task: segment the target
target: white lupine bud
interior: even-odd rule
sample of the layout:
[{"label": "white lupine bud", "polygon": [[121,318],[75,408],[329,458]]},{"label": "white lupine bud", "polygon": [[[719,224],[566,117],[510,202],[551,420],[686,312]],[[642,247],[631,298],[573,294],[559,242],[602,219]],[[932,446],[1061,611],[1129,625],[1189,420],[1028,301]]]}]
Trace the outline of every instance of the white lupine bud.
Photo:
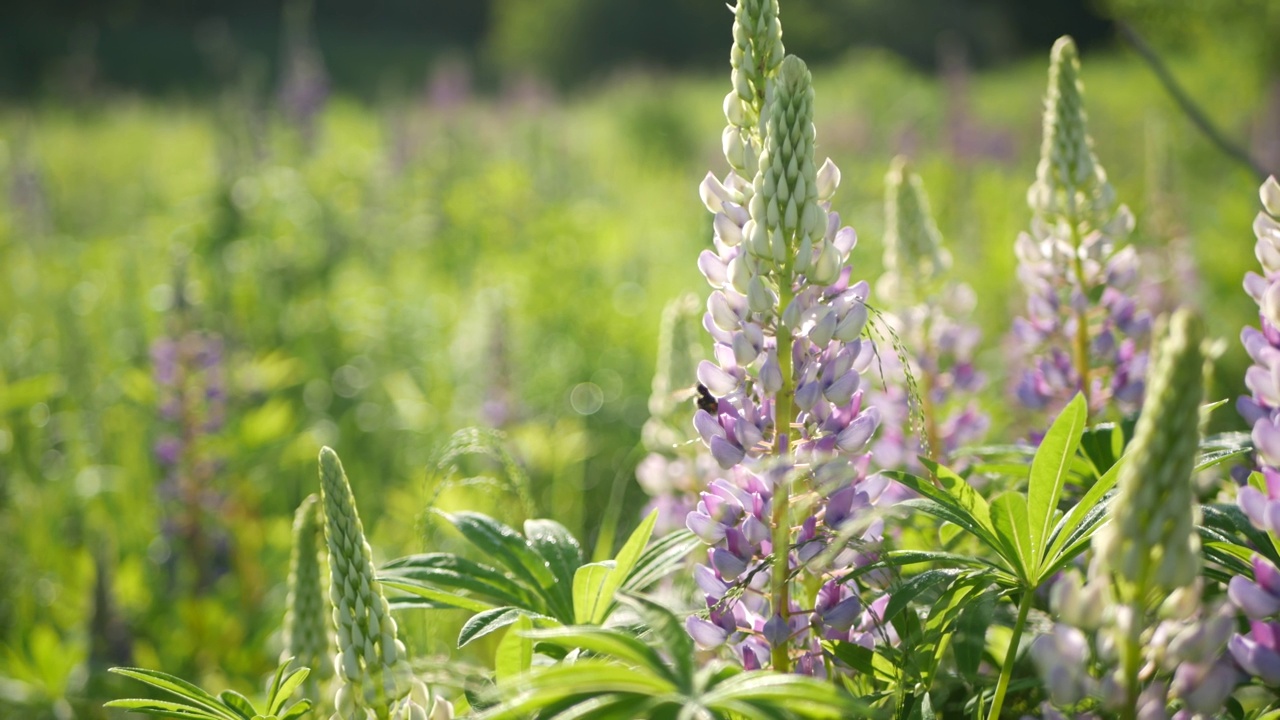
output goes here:
[{"label": "white lupine bud", "polygon": [[334,601],[334,621],[339,630],[341,680],[337,718],[369,713],[380,720],[390,717],[394,706],[409,691],[409,687],[385,686],[386,679],[404,659],[402,647],[395,638],[396,626],[380,586],[375,577],[370,548],[366,542],[349,484],[336,453],[326,447],[320,452],[320,471],[325,520],[325,535],[330,557],[331,588],[343,588]]},{"label": "white lupine bud", "polygon": [[837,249],[830,243],[825,243],[810,273],[811,281],[821,285],[826,285],[834,282],[839,275],[840,267],[840,262]]},{"label": "white lupine bud", "polygon": [[841,179],[841,174],[839,169],[831,159],[827,158],[817,173],[817,199],[824,202],[831,200],[835,191],[838,187]]},{"label": "white lupine bud", "polygon": [[753,312],[766,313],[774,309],[775,301],[773,293],[767,286],[762,277],[757,275],[751,278],[748,287],[748,305]]},{"label": "white lupine bud", "polygon": [[778,392],[781,388],[783,384],[783,379],[776,350],[771,350],[766,354],[766,359],[760,370],[760,381],[766,393],[772,394]]},{"label": "white lupine bud", "polygon": [[752,275],[750,268],[749,256],[745,255],[739,255],[729,262],[727,272],[730,285],[737,292],[741,294],[746,295],[749,289],[749,285]]},{"label": "white lupine bud", "polygon": [[726,213],[722,212],[715,215],[714,226],[715,233],[722,243],[730,247],[736,246],[741,243],[743,236],[743,229],[739,225],[732,221]]},{"label": "white lupine bud", "polygon": [[812,263],[813,255],[813,249],[811,240],[806,236],[801,241],[799,248],[796,254],[793,270],[799,274],[809,274]]}]

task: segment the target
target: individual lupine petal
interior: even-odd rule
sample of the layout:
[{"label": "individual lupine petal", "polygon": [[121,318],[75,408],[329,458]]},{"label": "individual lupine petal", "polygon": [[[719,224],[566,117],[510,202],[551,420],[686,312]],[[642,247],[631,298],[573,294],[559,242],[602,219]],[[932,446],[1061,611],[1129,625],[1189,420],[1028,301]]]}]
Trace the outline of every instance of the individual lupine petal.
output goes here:
[{"label": "individual lupine petal", "polygon": [[1273,216],[1280,217],[1280,185],[1274,176],[1270,176],[1262,185],[1259,192],[1261,201],[1266,211]]},{"label": "individual lupine petal", "polygon": [[747,569],[747,562],[729,551],[721,548],[717,547],[710,550],[710,563],[725,581],[733,582]]},{"label": "individual lupine petal", "polygon": [[843,430],[837,435],[837,444],[842,451],[849,452],[856,452],[862,449],[867,443],[879,424],[879,410],[874,407],[870,407],[856,418]]},{"label": "individual lupine petal", "polygon": [[1183,663],[1175,671],[1170,690],[1172,695],[1180,699],[1191,712],[1204,716],[1215,716],[1222,708],[1224,703],[1241,679],[1240,674],[1229,662],[1220,661],[1205,664]]},{"label": "individual lupine petal", "polygon": [[760,371],[760,379],[761,385],[765,392],[771,394],[777,393],[781,388],[783,384],[783,379],[776,349],[770,349],[766,355],[765,361],[762,365]]},{"label": "individual lupine petal", "polygon": [[1280,596],[1265,587],[1261,583],[1253,582],[1242,576],[1231,577],[1228,587],[1228,597],[1249,617],[1255,619],[1264,619],[1280,613]]},{"label": "individual lupine petal", "polygon": [[728,280],[727,265],[719,256],[709,250],[703,250],[698,259],[698,268],[713,288],[722,288]]},{"label": "individual lupine petal", "polygon": [[724,203],[738,200],[720,181],[714,174],[708,172],[699,187],[701,200],[711,213],[718,213],[722,211]]},{"label": "individual lupine petal", "polygon": [[841,180],[841,174],[839,169],[831,159],[827,158],[819,169],[816,176],[818,200],[824,202],[829,201],[833,196]]},{"label": "individual lupine petal", "polygon": [[706,359],[699,363],[697,371],[697,378],[713,395],[722,396],[731,394],[739,387],[739,379]]},{"label": "individual lupine petal", "polygon": [[715,624],[691,614],[686,620],[686,630],[698,647],[704,650],[714,649],[723,645],[728,640],[728,633],[722,628]]},{"label": "individual lupine petal", "polygon": [[776,302],[775,295],[765,282],[762,275],[754,275],[748,283],[748,307],[755,313],[768,313],[774,310]]},{"label": "individual lupine petal", "polygon": [[731,442],[723,437],[713,437],[709,443],[709,448],[714,458],[721,468],[728,469],[742,462],[746,454],[745,449]]},{"label": "individual lupine petal", "polygon": [[850,370],[824,389],[823,394],[829,402],[837,406],[842,406],[851,402],[853,394],[857,391],[860,384],[860,375]]},{"label": "individual lupine petal", "polygon": [[[1232,657],[1246,673],[1259,678],[1266,684],[1272,686],[1280,686],[1280,653],[1275,648],[1267,646],[1250,637],[1236,635],[1228,642],[1228,649]],[[1258,634],[1258,627],[1266,625],[1254,621],[1252,635]]]},{"label": "individual lupine petal", "polygon": [[694,579],[699,588],[707,595],[710,600],[719,601],[729,589],[729,584],[720,579],[712,568],[700,564],[694,566]]},{"label": "individual lupine petal", "polygon": [[821,384],[816,381],[811,381],[807,382],[802,382],[797,388],[795,392],[795,400],[797,407],[804,411],[810,411],[822,396],[822,389]]},{"label": "individual lupine petal", "polygon": [[1251,435],[1255,449],[1263,462],[1272,467],[1280,467],[1280,418],[1263,417],[1255,424],[1252,430]]},{"label": "individual lupine petal", "polygon": [[790,637],[790,630],[787,623],[780,614],[775,613],[764,625],[762,634],[765,640],[772,646],[777,647],[785,645],[788,641]]},{"label": "individual lupine petal", "polygon": [[856,302],[851,306],[846,314],[839,320],[833,333],[834,338],[843,342],[850,342],[857,339],[861,334],[868,320],[868,311],[866,305],[861,302]]},{"label": "individual lupine petal", "polygon": [[693,512],[688,515],[686,522],[687,528],[706,544],[713,545],[724,540],[726,528],[724,524],[703,513]]}]

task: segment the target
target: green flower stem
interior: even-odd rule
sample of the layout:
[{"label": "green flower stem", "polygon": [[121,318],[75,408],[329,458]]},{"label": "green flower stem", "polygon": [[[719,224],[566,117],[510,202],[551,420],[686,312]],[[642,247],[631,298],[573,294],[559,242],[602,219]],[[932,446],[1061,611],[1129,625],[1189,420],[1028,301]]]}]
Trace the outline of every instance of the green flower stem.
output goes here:
[{"label": "green flower stem", "polygon": [[1033,589],[1023,587],[1023,593],[1008,649],[1003,664],[993,700],[988,715],[988,720],[997,720],[1000,716],[1004,700],[1010,683],[1019,645],[1034,596]]},{"label": "green flower stem", "polygon": [[[1090,352],[1091,342],[1088,325],[1087,308],[1077,308],[1076,312],[1077,330],[1075,336],[1075,355],[1076,367],[1081,383],[1081,392],[1085,401],[1086,425],[1089,419],[1090,407]],[[1082,292],[1087,292],[1086,280],[1083,263],[1080,257],[1080,247],[1082,242],[1077,221],[1072,213],[1070,220],[1071,225],[1072,245],[1074,250],[1073,269]]]},{"label": "green flower stem", "polygon": [[[773,535],[772,540],[773,562],[771,597],[773,610],[786,621],[789,608],[789,560],[791,533],[789,514],[790,489],[784,477],[774,489],[773,506]],[[780,459],[790,452],[790,434],[795,384],[792,374],[792,355],[790,346],[791,330],[779,319],[777,337],[780,345],[785,342],[786,346],[776,348],[783,384],[775,399],[775,453]],[[772,648],[772,665],[776,672],[790,672],[789,648],[787,642]],[[783,272],[784,279],[780,286],[780,307],[784,309],[792,302],[793,294],[790,279],[790,262]]]}]

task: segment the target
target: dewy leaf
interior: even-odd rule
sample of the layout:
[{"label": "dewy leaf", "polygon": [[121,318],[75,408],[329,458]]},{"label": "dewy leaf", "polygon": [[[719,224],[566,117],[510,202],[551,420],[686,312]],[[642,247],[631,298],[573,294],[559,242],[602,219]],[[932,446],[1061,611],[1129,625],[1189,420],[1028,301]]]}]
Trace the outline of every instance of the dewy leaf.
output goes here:
[{"label": "dewy leaf", "polygon": [[614,571],[614,564],[611,560],[603,563],[590,563],[582,566],[576,571],[573,584],[574,624],[588,624],[596,614],[597,608],[601,606],[607,607],[607,602],[602,600],[605,583]]},{"label": "dewy leaf", "polygon": [[496,679],[501,682],[517,676],[531,668],[533,653],[533,641],[523,634],[533,629],[532,619],[521,614],[509,627],[504,637],[499,644],[495,656],[495,671]]},{"label": "dewy leaf", "polygon": [[457,647],[461,648],[478,638],[514,623],[522,614],[519,609],[512,607],[500,607],[475,614],[465,623],[458,636]]},{"label": "dewy leaf", "polygon": [[500,561],[515,574],[529,581],[534,587],[544,591],[555,585],[556,579],[548,567],[547,561],[533,549],[529,541],[511,528],[486,515],[469,512],[461,512],[454,514],[445,514],[446,518],[471,542],[490,556]]},{"label": "dewy leaf", "polygon": [[614,595],[634,569],[650,539],[657,520],[658,512],[655,508],[640,524],[624,544],[616,558],[614,571],[605,576],[590,622],[597,624],[603,623],[614,601]]},{"label": "dewy leaf", "polygon": [[1028,570],[1030,563],[1030,532],[1026,499],[1018,492],[1006,492],[995,499],[991,506],[993,522],[998,536],[1005,546],[1009,560],[1022,580],[1027,581],[1031,580]]},{"label": "dewy leaf", "polygon": [[1032,462],[1029,480],[1026,507],[1029,530],[1024,557],[1025,567],[1033,570],[1039,567],[1045,557],[1046,542],[1070,467],[1080,443],[1087,417],[1087,407],[1082,394],[1077,394],[1054,421],[1042,441]]}]

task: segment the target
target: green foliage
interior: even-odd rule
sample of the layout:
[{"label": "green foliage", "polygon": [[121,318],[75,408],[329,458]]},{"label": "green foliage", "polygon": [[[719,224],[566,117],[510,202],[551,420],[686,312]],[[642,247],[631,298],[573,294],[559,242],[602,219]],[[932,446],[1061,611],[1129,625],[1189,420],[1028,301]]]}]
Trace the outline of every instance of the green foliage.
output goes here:
[{"label": "green foliage", "polygon": [[682,566],[685,558],[699,542],[688,530],[670,534],[649,545],[657,513],[651,513],[630,536],[613,560],[585,564],[580,544],[561,524],[549,519],[526,520],[523,534],[492,518],[475,513],[440,514],[487,560],[480,563],[452,553],[431,553],[408,556],[386,563],[379,578],[383,585],[406,593],[391,600],[392,608],[463,609],[474,613],[463,627],[456,642],[459,647],[528,617],[537,628],[583,624],[603,624],[617,607],[616,593],[640,591]]},{"label": "green foliage", "polygon": [[650,599],[628,595],[622,601],[642,619],[650,637],[639,639],[633,632],[595,626],[573,626],[525,632],[531,640],[584,653],[572,661],[536,669],[499,684],[500,703],[478,715],[478,720],[517,720],[523,718],[705,718],[709,720],[866,717],[869,708],[830,683],[807,677],[761,671],[753,672],[715,662],[699,667],[692,642],[681,623],[670,611]]},{"label": "green foliage", "polygon": [[140,699],[115,700],[106,703],[106,707],[119,708],[135,713],[168,718],[187,718],[205,720],[292,720],[306,716],[312,705],[311,700],[303,699],[290,703],[290,697],[302,686],[310,671],[304,667],[288,671],[293,658],[288,658],[278,667],[269,687],[265,704],[261,709],[244,696],[231,690],[224,691],[216,697],[195,685],[166,673],[138,668],[113,668],[111,672],[142,682],[176,697],[179,701]]}]

